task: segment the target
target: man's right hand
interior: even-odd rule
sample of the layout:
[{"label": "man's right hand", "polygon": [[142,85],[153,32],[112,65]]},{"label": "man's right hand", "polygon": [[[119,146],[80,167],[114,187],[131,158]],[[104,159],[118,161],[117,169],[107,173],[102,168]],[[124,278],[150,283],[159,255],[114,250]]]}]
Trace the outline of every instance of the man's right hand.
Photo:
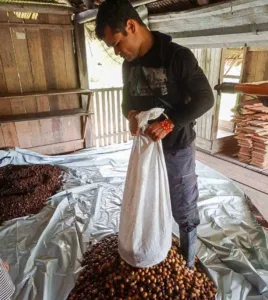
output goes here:
[{"label": "man's right hand", "polygon": [[138,122],[136,118],[136,116],[138,113],[137,111],[133,110],[131,110],[130,112],[129,110],[128,117],[127,117],[129,121],[129,129],[133,137],[134,136],[138,136],[140,133],[140,128],[138,126]]}]

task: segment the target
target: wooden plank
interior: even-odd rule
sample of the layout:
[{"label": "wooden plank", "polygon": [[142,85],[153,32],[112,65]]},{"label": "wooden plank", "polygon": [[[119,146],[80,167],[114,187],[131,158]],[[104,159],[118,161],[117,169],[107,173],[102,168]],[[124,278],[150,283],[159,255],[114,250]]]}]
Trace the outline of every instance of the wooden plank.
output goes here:
[{"label": "wooden plank", "polygon": [[[216,93],[215,100],[215,110],[213,119],[212,132],[211,136],[213,143],[214,143],[217,137],[218,128],[219,122],[219,116],[221,100],[221,96]],[[226,53],[226,49],[222,49],[221,51],[221,55],[219,73],[219,81],[222,82],[223,82],[224,70],[225,61]]]},{"label": "wooden plank", "polygon": [[97,120],[96,118],[97,126],[97,135],[96,137],[99,141],[99,145],[97,146],[104,146],[104,139],[100,137],[103,136],[103,122],[101,106],[102,103],[101,98],[101,93],[100,91],[96,91],[95,93],[96,101],[95,100],[96,106],[96,114]]},{"label": "wooden plank", "polygon": [[42,119],[38,122],[40,123],[40,128],[42,139],[42,144],[45,145],[54,143],[54,139],[52,131],[52,120],[50,119]]},{"label": "wooden plank", "polygon": [[75,116],[73,115],[79,116],[83,116],[88,115],[88,113],[82,109],[70,109],[66,110],[52,111],[42,112],[36,113],[26,114],[8,115],[0,116],[0,121],[1,123],[14,122],[19,122],[31,120],[47,119],[63,117],[68,116]]},{"label": "wooden plank", "polygon": [[[118,133],[118,125],[117,108],[117,104],[116,93],[115,91],[111,91],[112,97],[112,118],[113,128],[112,133],[114,134]],[[115,136],[113,140],[113,143],[118,143],[118,136]]]},{"label": "wooden plank", "polygon": [[10,30],[13,43],[18,71],[20,75],[20,79],[22,90],[22,92],[30,92],[34,91],[34,85],[31,65],[30,58],[27,41],[26,32],[24,29],[16,28],[18,29],[12,29]]},{"label": "wooden plank", "polygon": [[262,47],[250,46],[249,48],[248,46],[248,51],[252,52],[255,51],[259,51],[257,52],[262,51],[268,51],[268,47],[266,46],[267,47]]},{"label": "wooden plank", "polygon": [[[51,48],[54,70],[57,89],[68,89],[68,82],[66,79],[68,76],[66,67],[68,63],[65,57],[65,49],[64,40],[62,32],[58,31],[53,31],[50,36],[51,42]],[[54,124],[57,120],[57,131],[53,131],[54,135],[54,142],[62,142],[69,134],[69,140],[74,138],[72,136],[75,131],[78,127],[81,131],[81,118],[72,118],[72,121],[66,119],[56,120],[58,119],[53,120]],[[58,101],[53,100],[53,104],[58,103],[58,109],[62,110],[67,108],[66,100],[70,101],[74,100],[66,96],[58,95]],[[60,19],[55,16],[51,15],[48,17],[50,23],[57,22],[65,24],[66,20],[63,18]],[[76,97],[76,106],[80,105],[79,104]],[[72,122],[72,127],[68,126]],[[79,137],[81,139],[81,132]],[[50,101],[50,106],[52,107],[51,103]],[[71,42],[71,40],[68,41]]]},{"label": "wooden plank", "polygon": [[[107,94],[107,117],[108,127],[107,134],[111,135],[113,132],[113,128],[112,111],[112,97],[111,92],[110,90]],[[113,144],[113,138],[111,136],[108,138],[109,144],[109,145]]]},{"label": "wooden plank", "polygon": [[258,63],[258,58],[259,52],[249,52],[247,58],[248,63],[247,64],[247,70],[246,82],[253,82],[255,81],[256,73],[256,67]]},{"label": "wooden plank", "polygon": [[[63,30],[62,35],[64,46],[64,54],[65,60],[66,76],[65,81],[66,79],[66,84],[68,89],[73,88],[78,88],[79,85],[77,67],[77,63],[75,59],[75,53],[73,43],[73,39],[72,32],[70,31],[64,31]],[[76,108],[80,107],[80,101],[78,95],[70,95],[66,97],[65,101],[67,106],[66,108]],[[66,20],[66,22],[70,22],[70,20]]]},{"label": "wooden plank", "polygon": [[[85,31],[84,24],[81,24],[75,23],[74,35],[75,37],[75,42],[77,53],[78,70],[80,87],[86,89],[88,89],[88,84],[89,86],[88,79],[87,63],[86,50]],[[86,98],[82,96],[82,107],[85,108],[86,106]]]},{"label": "wooden plank", "polygon": [[31,28],[40,29],[59,30],[71,30],[74,28],[73,25],[52,24],[43,24],[37,23],[33,24],[25,23],[16,23],[0,22],[0,27],[3,28],[26,28],[24,29]]},{"label": "wooden plank", "polygon": [[[123,138],[123,142],[127,142],[128,140],[128,127],[126,118],[123,116],[122,109],[121,111],[122,124]],[[122,103],[122,97],[123,95],[121,91],[120,96],[120,102],[121,103]],[[121,105],[122,104],[120,104],[120,108],[121,110]]]},{"label": "wooden plank", "polygon": [[[46,91],[47,87],[45,77],[42,48],[41,47],[41,39],[40,34],[38,30],[25,30],[27,39],[27,42],[30,60],[33,80],[33,89],[38,92],[31,92],[20,94],[14,95],[16,98],[25,97],[25,105],[27,113],[32,113],[46,111],[50,110],[48,105],[47,107],[48,98],[43,95],[49,92],[40,92],[41,90]],[[32,147],[41,145],[46,142],[53,142],[50,136],[43,130],[48,130],[42,125],[45,121],[47,129],[51,128],[51,120],[45,120],[43,123],[37,120],[29,122],[31,129],[32,133],[31,137]],[[9,95],[6,96],[9,97]],[[0,100],[1,103],[1,97]]]},{"label": "wooden plank", "polygon": [[[56,90],[57,88],[55,72],[55,68],[53,58],[52,36],[52,31],[48,30],[40,30],[41,41],[41,45],[43,56],[43,62],[45,74],[46,81],[46,85],[48,90]],[[56,97],[52,100],[57,99]]]},{"label": "wooden plank", "polygon": [[103,92],[101,93],[102,101],[102,107],[103,123],[103,134],[105,146],[108,145],[109,145],[109,140],[107,136],[109,134],[108,129],[108,113],[107,96],[108,92]]},{"label": "wooden plank", "polygon": [[8,21],[8,13],[3,11],[0,11],[0,21],[3,22]]},{"label": "wooden plank", "polygon": [[[10,13],[9,16],[9,24],[13,24],[15,28],[10,28],[10,31],[15,58],[21,86],[21,90],[25,92],[33,91],[33,82],[32,73],[27,43],[25,30],[19,27],[23,24],[23,20],[16,17],[15,13]],[[31,141],[32,132],[28,122],[21,122],[19,123],[15,123],[18,141],[21,148],[27,148],[32,146]],[[16,114],[22,114],[26,112],[23,98],[19,99],[12,99],[10,100],[13,113]],[[7,26],[0,24],[3,28]]]},{"label": "wooden plank", "polygon": [[[21,85],[19,76],[19,72],[17,66],[15,54],[14,52],[12,38],[9,29],[4,29],[0,28],[0,55],[2,63],[2,67],[5,75],[6,89],[5,87],[4,91],[9,92],[21,92]],[[5,126],[1,125],[5,141],[7,146],[20,146],[18,138],[18,134],[17,130],[24,129],[20,125],[16,128],[15,124],[10,123]],[[24,109],[22,102],[22,108],[18,107],[16,102],[14,103],[12,99],[9,103],[11,104],[7,103],[7,108],[9,111],[9,104],[13,113],[16,113],[17,109]]]},{"label": "wooden plank", "polygon": [[62,6],[45,4],[41,5],[29,3],[25,4],[13,3],[1,3],[0,7],[0,11],[5,12],[11,12],[15,11],[24,12],[33,12],[40,13],[65,15],[74,13],[76,11],[73,7],[67,6]]},{"label": "wooden plank", "polygon": [[[6,98],[10,97],[14,98],[15,96],[16,98],[28,96],[43,96],[47,94],[46,89],[47,91],[47,87],[45,79],[44,63],[44,59],[42,50],[42,46],[40,34],[38,30],[27,29],[26,31],[27,35],[27,39],[32,69],[33,80],[35,89],[39,93],[28,93],[24,95],[19,94],[11,95],[1,95]],[[44,93],[40,93],[40,91],[45,91]]]},{"label": "wooden plank", "polygon": [[16,128],[14,123],[7,123],[5,124],[1,124],[2,131],[4,138],[5,142],[5,146],[8,147],[15,147],[19,146],[19,142],[17,137]]},{"label": "wooden plank", "polygon": [[[95,118],[91,115],[88,115],[87,117],[86,115],[83,125],[84,125],[83,129],[82,133],[83,132],[82,136],[84,139],[86,148],[92,147],[94,138],[94,130],[95,132],[93,118]],[[86,109],[89,113],[91,111],[93,114],[94,110],[92,110],[93,106],[93,97],[92,93],[89,97],[88,95],[88,104]]]},{"label": "wooden plank", "polygon": [[256,66],[255,79],[253,80],[258,81],[262,81],[264,78],[264,76],[266,68],[267,56],[267,52],[261,51],[259,51],[258,54],[258,60]]},{"label": "wooden plank", "polygon": [[94,114],[92,120],[92,145],[93,147],[97,147],[98,146],[96,140],[97,135],[98,137],[98,121],[96,101],[96,93],[95,93],[92,95],[91,110]]},{"label": "wooden plank", "polygon": [[[54,90],[42,91],[26,93],[0,93],[0,100],[3,99],[19,98],[34,97],[53,96],[62,95],[79,94],[83,94],[87,95],[91,92],[90,90],[78,89],[62,89],[64,90],[58,89],[60,90]],[[32,56],[31,58],[31,64],[32,62]],[[34,65],[32,64],[32,66],[36,66]],[[45,86],[44,83],[43,86]]]},{"label": "wooden plank", "polygon": [[19,80],[18,71],[16,63],[15,55],[13,50],[13,46],[11,36],[9,29],[4,29],[0,28],[0,55],[2,63],[3,71],[4,69],[6,83],[8,92],[21,92],[20,82]]},{"label": "wooden plank", "polygon": [[66,153],[73,152],[78,150],[83,149],[83,139],[78,139],[80,140],[75,140],[61,143],[53,144],[37,147],[30,148],[29,150],[45,155],[52,155]]},{"label": "wooden plank", "polygon": [[117,91],[117,104],[118,120],[118,128],[119,132],[121,132],[121,134],[120,134],[118,139],[118,143],[122,143],[123,141],[123,132],[122,134],[123,128],[123,115],[121,109],[121,95],[120,91]]},{"label": "wooden plank", "polygon": [[0,127],[0,148],[2,148],[6,147],[6,146],[3,133],[1,126]]},{"label": "wooden plank", "polygon": [[79,75],[80,87],[84,89],[88,89],[88,78],[87,63],[86,52],[85,35],[85,31],[84,26],[85,25],[76,23],[75,26],[75,42],[77,51],[77,55],[78,65]]},{"label": "wooden plank", "polygon": [[78,88],[79,84],[78,79],[77,68],[77,64],[75,60],[75,53],[73,45],[73,41],[72,32],[68,31],[64,31],[63,30],[62,35],[64,46],[64,52],[65,60],[66,76],[65,80],[66,80],[68,90],[69,89],[73,89]]},{"label": "wooden plank", "polygon": [[[11,100],[7,99],[4,101],[0,101],[0,115],[5,114],[12,114],[12,111],[10,101]],[[4,92],[7,92],[7,86],[5,78],[4,70],[3,70],[1,58],[0,59],[0,90]],[[0,43],[2,42],[0,39]]]}]

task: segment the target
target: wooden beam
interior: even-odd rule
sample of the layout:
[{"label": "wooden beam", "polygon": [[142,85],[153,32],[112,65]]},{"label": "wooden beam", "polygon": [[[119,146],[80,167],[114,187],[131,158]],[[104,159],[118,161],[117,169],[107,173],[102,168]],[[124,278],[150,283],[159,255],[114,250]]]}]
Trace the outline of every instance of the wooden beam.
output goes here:
[{"label": "wooden beam", "polygon": [[65,29],[66,30],[71,30],[74,28],[73,25],[52,24],[45,24],[35,23],[31,24],[27,23],[16,23],[0,22],[0,28],[26,28],[44,29],[61,30]]},{"label": "wooden beam", "polygon": [[40,92],[20,93],[10,93],[8,94],[4,93],[0,93],[0,100],[12,99],[17,98],[37,97],[48,96],[64,95],[77,94],[83,94],[87,95],[92,93],[91,92],[90,90],[82,89],[69,89],[67,90],[53,90]]},{"label": "wooden beam", "polygon": [[191,37],[179,38],[173,38],[173,42],[183,45],[192,49],[196,48],[200,49],[201,48],[224,48],[233,47],[254,46],[258,45],[263,46],[268,45],[268,30],[263,32],[259,32],[257,35],[251,32],[246,33],[234,34],[224,34],[220,35],[202,36]]},{"label": "wooden beam", "polygon": [[231,5],[231,1],[224,3],[220,4],[218,3],[203,7],[201,7],[179,12],[171,12],[149,16],[149,21],[150,25],[156,23],[178,19],[185,21],[185,19],[189,19],[197,17],[199,18],[204,17],[204,18],[213,17],[217,15],[224,14],[228,13],[230,18],[232,14],[235,18],[237,12],[243,10],[247,11],[252,8],[267,5],[267,0],[235,0]]},{"label": "wooden beam", "polygon": [[93,114],[81,109],[69,109],[65,110],[49,111],[44,112],[34,113],[21,114],[13,115],[1,115],[0,118],[0,123],[5,123],[16,122],[27,121],[43,119],[48,119],[64,117],[71,116],[88,116],[88,114]]},{"label": "wooden beam", "polygon": [[259,47],[251,46],[253,47],[248,47],[248,52],[259,51],[267,51],[268,53],[268,47],[267,46],[265,47]]},{"label": "wooden beam", "polygon": [[15,12],[13,11],[20,12],[32,12],[50,14],[66,15],[67,14],[73,14],[77,11],[72,7],[66,6],[53,5],[50,5],[46,4],[42,5],[27,3],[28,4],[10,3],[1,3],[0,6],[0,11],[11,12]]},{"label": "wooden beam", "polygon": [[[243,46],[250,41],[253,46],[255,42],[260,43],[264,46],[267,41],[266,33],[268,32],[268,2],[263,0],[249,1],[242,1],[238,0],[233,2],[233,12],[231,12],[230,3],[226,3],[213,6],[213,10],[209,7],[196,10],[177,13],[171,13],[165,16],[161,15],[154,16],[149,18],[149,26],[151,30],[157,30],[171,35],[179,43],[189,47],[196,48],[201,45],[206,48],[206,44],[213,45],[212,47],[230,47]],[[221,37],[225,37],[224,41]]]},{"label": "wooden beam", "polygon": [[87,61],[86,52],[86,46],[85,33],[84,24],[81,24],[75,23],[75,41],[77,53],[78,69],[79,75],[80,87],[83,89],[88,89],[89,85],[88,80]]},{"label": "wooden beam", "polygon": [[[80,86],[83,89],[89,89],[88,74],[87,63],[86,48],[85,29],[84,24],[78,24],[76,21],[75,26],[75,31],[74,29],[75,37],[75,42],[77,53],[78,70]],[[91,144],[91,137],[90,130],[92,130],[91,126],[86,130],[87,125],[89,117],[85,117],[84,119],[83,117],[83,123],[82,125],[83,129],[82,134],[85,139],[85,148],[89,147]],[[81,103],[81,105],[85,111],[86,110],[90,105],[91,98],[90,97],[82,96]]]}]

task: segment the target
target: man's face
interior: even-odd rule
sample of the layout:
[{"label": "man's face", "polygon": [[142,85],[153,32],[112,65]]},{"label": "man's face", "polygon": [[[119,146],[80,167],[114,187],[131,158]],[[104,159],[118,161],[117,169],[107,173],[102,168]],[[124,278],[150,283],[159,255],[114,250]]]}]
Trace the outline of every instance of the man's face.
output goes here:
[{"label": "man's face", "polygon": [[139,45],[138,40],[135,34],[135,27],[133,30],[133,26],[135,26],[135,23],[133,23],[129,20],[126,27],[126,35],[120,32],[113,32],[109,26],[106,27],[104,31],[104,41],[108,47],[113,47],[114,49],[115,55],[119,55],[120,56],[124,59],[128,61],[131,61],[138,57],[140,48]]}]

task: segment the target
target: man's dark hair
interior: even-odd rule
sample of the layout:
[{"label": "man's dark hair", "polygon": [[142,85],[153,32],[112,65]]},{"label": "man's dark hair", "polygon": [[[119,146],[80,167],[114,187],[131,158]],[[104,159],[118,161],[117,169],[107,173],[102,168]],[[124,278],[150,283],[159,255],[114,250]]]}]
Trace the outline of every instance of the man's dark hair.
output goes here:
[{"label": "man's dark hair", "polygon": [[126,35],[125,27],[128,20],[132,19],[136,21],[141,25],[145,26],[139,15],[136,10],[131,4],[128,0],[106,0],[100,5],[96,19],[96,27],[95,31],[98,38],[101,40],[104,38],[104,30],[108,25],[113,32],[120,32]]}]

